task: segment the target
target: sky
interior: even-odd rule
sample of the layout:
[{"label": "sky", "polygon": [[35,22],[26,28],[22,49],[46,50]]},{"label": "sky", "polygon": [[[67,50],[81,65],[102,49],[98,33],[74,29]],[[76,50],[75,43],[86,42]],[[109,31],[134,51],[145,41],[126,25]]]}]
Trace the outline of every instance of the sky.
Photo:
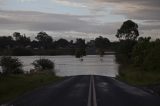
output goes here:
[{"label": "sky", "polygon": [[6,36],[11,35],[15,32],[21,32],[21,33],[31,37],[36,36],[37,33],[41,31],[45,31],[55,39],[61,38],[72,39],[78,38],[93,39],[99,36],[103,36],[108,38],[112,41],[119,40],[115,36],[117,31],[123,23],[124,21],[128,20],[132,20],[138,24],[140,33],[140,36],[151,36],[153,39],[160,38],[160,7],[159,9],[160,4],[160,0],[0,0],[0,36]]}]

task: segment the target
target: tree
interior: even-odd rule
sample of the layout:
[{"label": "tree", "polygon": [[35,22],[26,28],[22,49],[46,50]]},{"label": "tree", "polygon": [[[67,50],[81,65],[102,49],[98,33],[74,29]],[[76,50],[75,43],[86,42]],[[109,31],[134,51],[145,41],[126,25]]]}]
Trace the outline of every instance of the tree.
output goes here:
[{"label": "tree", "polygon": [[15,74],[19,73],[23,73],[22,67],[22,63],[17,59],[19,58],[15,58],[8,56],[3,56],[2,58],[1,56],[0,64],[2,68],[4,74],[14,73]]},{"label": "tree", "polygon": [[19,47],[24,47],[29,46],[31,42],[30,37],[26,37],[25,33],[24,35],[22,35],[18,32],[14,32],[13,35],[14,39],[15,37],[16,45]]},{"label": "tree", "polygon": [[13,34],[13,38],[14,36],[16,41],[19,40],[20,40],[21,34],[18,32],[14,32]]},{"label": "tree", "polygon": [[39,45],[45,49],[48,49],[52,44],[53,40],[51,36],[50,36],[45,32],[39,32],[35,38],[39,41]]},{"label": "tree", "polygon": [[78,58],[82,57],[86,55],[86,50],[85,52],[86,47],[85,40],[83,39],[76,39],[76,44],[75,42],[76,47],[76,51],[75,52],[76,57]]},{"label": "tree", "polygon": [[9,48],[14,46],[14,41],[12,37],[10,36],[1,36],[0,39],[0,48],[4,49]]},{"label": "tree", "polygon": [[99,36],[99,37],[95,39],[95,45],[98,50],[99,53],[101,57],[102,55],[103,57],[105,49],[109,46],[110,42],[108,38],[104,38],[101,36]]},{"label": "tree", "polygon": [[60,39],[59,40],[55,42],[56,46],[60,48],[61,46],[61,48],[65,48],[69,46],[69,42],[65,39],[62,38]]},{"label": "tree", "polygon": [[139,37],[138,40],[138,42],[149,42],[151,39],[151,37]]},{"label": "tree", "polygon": [[38,59],[40,60],[35,60],[32,64],[34,65],[35,69],[38,69],[38,71],[42,71],[47,70],[54,69],[54,64],[51,60],[47,59]]},{"label": "tree", "polygon": [[123,39],[128,40],[126,39],[134,40],[139,36],[138,25],[134,22],[130,20],[128,20],[124,22],[120,28],[121,29],[118,29],[116,36],[116,37],[120,39],[120,40]]}]

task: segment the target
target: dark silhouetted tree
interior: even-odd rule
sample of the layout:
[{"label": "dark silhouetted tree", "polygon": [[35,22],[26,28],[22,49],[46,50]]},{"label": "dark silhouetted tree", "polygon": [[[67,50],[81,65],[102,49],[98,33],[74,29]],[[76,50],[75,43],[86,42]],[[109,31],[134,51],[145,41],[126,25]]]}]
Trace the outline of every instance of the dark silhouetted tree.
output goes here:
[{"label": "dark silhouetted tree", "polygon": [[58,48],[67,48],[69,46],[69,42],[65,39],[62,38],[57,41],[55,43]]},{"label": "dark silhouetted tree", "polygon": [[130,40],[134,40],[139,36],[138,25],[134,22],[130,20],[126,20],[128,21],[125,21],[121,27],[120,26],[120,30],[119,28],[116,35],[117,39],[118,37],[121,41],[121,39],[125,40],[130,39]]},{"label": "dark silhouetted tree", "polygon": [[12,37],[10,36],[1,36],[0,39],[0,47],[1,49],[5,49],[10,48],[14,46],[14,41]]},{"label": "dark silhouetted tree", "polygon": [[99,54],[101,55],[99,56],[103,56],[105,51],[105,48],[106,50],[108,46],[109,48],[110,42],[108,38],[104,38],[101,36],[99,36],[99,37],[95,39],[95,45],[97,49]]},{"label": "dark silhouetted tree", "polygon": [[31,42],[30,37],[26,37],[25,33],[24,35],[22,35],[18,32],[14,32],[13,35],[14,39],[15,38],[17,48],[18,47],[24,47],[29,46]]},{"label": "dark silhouetted tree", "polygon": [[49,49],[52,44],[53,40],[51,36],[50,36],[45,32],[39,32],[35,38],[39,41],[39,45],[40,47],[38,48],[42,48],[41,47],[45,49]]},{"label": "dark silhouetted tree", "polygon": [[76,44],[75,42],[76,49],[75,54],[77,58],[78,58],[82,57],[86,55],[86,50],[85,52],[86,47],[85,40],[83,39],[76,39]]}]

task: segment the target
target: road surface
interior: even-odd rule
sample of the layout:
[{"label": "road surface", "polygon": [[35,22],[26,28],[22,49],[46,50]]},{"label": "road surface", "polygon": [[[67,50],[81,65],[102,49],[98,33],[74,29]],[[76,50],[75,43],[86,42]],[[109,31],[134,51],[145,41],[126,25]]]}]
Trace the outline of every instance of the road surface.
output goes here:
[{"label": "road surface", "polygon": [[6,105],[7,106],[160,106],[160,97],[158,96],[153,95],[138,88],[131,86],[119,81],[114,78],[102,76],[72,76],[74,77],[69,77],[65,79],[65,80],[58,83],[43,87],[44,88],[39,88],[16,99]]}]

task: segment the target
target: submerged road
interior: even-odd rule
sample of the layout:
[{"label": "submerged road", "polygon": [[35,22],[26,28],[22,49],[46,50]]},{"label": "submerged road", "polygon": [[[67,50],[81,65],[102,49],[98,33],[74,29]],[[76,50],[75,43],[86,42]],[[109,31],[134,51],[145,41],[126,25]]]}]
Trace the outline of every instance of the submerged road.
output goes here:
[{"label": "submerged road", "polygon": [[138,88],[131,86],[128,85],[113,78],[101,76],[75,76],[73,77],[69,77],[62,81],[56,84],[46,86],[42,88],[37,89],[18,98],[6,105],[8,106],[160,106],[160,97],[158,96],[153,95]]}]

